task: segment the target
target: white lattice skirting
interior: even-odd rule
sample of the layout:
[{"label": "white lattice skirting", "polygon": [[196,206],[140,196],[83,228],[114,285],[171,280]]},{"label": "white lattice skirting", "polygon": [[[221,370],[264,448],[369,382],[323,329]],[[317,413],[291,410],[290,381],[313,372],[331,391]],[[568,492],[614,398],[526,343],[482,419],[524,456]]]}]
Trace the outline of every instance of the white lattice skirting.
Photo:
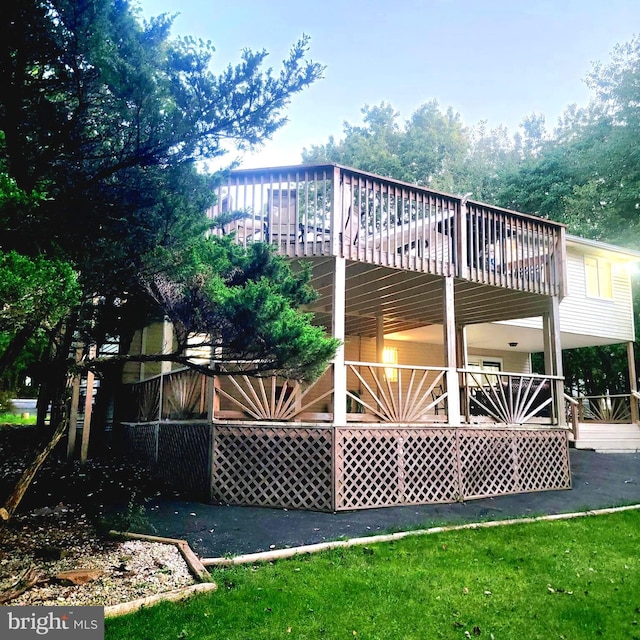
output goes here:
[{"label": "white lattice skirting", "polygon": [[153,430],[147,425],[128,425],[125,429],[127,440],[145,461],[155,463],[162,477],[171,476],[175,482],[218,503],[330,511],[438,503],[525,492],[566,489],[571,487],[567,432],[559,429],[526,430],[434,427],[360,427],[334,428],[330,426],[241,425],[161,424]]}]

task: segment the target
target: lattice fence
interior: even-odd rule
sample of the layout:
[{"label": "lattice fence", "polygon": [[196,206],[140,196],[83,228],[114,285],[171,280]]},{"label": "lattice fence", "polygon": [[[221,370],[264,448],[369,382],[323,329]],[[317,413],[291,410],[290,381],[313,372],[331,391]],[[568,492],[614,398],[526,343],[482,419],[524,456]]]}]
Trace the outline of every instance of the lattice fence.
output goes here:
[{"label": "lattice fence", "polygon": [[537,430],[526,431],[447,428],[437,429],[408,428],[386,429],[337,429],[336,446],[336,509],[341,510],[400,505],[451,502],[457,500],[542,490],[571,488],[567,438],[565,431]]},{"label": "lattice fence", "polygon": [[190,495],[205,500],[209,499],[211,435],[212,427],[210,423],[162,423],[159,428],[157,470],[159,477],[177,489],[184,491]]},{"label": "lattice fence", "polygon": [[154,468],[161,478],[197,497],[219,503],[328,511],[453,502],[457,500],[535,491],[565,489],[571,487],[567,431],[550,429],[526,430],[432,427],[359,427],[339,428],[317,425],[242,425],[199,423],[162,423],[147,425],[124,425],[125,444],[130,454]]},{"label": "lattice fence", "polygon": [[158,423],[153,424],[123,424],[121,429],[122,441],[122,448],[127,458],[134,460],[146,467],[152,468],[155,464],[157,459],[157,447]]},{"label": "lattice fence", "polygon": [[332,510],[332,432],[330,428],[312,427],[225,426],[216,426],[214,435],[212,497],[215,502],[260,506],[323,510]]}]

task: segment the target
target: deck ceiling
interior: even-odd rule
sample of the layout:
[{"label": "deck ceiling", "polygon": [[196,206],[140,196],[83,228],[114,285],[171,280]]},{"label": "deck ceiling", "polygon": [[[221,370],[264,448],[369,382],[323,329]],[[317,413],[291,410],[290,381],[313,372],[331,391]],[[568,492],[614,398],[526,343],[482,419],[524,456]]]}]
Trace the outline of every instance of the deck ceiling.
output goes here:
[{"label": "deck ceiling", "polygon": [[[346,335],[376,336],[376,318],[382,314],[384,321],[384,333],[388,334],[432,324],[442,324],[444,319],[443,292],[444,277],[349,261],[346,268]],[[455,303],[456,323],[464,325],[539,316],[549,309],[549,298],[542,295],[511,290],[507,288],[456,280],[455,285]],[[334,259],[314,259],[311,285],[318,291],[319,297],[308,309],[315,314],[316,320],[330,329],[331,321]]]}]

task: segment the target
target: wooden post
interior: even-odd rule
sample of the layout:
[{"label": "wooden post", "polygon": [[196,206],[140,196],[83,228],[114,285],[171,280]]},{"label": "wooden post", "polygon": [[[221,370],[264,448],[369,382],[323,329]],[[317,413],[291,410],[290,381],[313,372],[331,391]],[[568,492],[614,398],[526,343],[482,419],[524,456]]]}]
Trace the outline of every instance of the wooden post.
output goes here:
[{"label": "wooden post", "polygon": [[334,259],[333,299],[332,312],[332,333],[334,338],[338,339],[341,343],[336,352],[334,360],[333,424],[337,426],[346,426],[346,401],[347,381],[344,350],[345,328],[345,315],[346,263],[345,258],[337,256]]},{"label": "wooden post", "polygon": [[446,369],[448,423],[452,425],[459,425],[461,420],[459,383],[457,369],[456,338],[454,284],[454,277],[449,275],[444,278],[444,297],[443,330],[445,363]]},{"label": "wooden post", "polygon": [[338,167],[334,167],[332,181],[332,206],[330,222],[331,235],[330,236],[330,253],[334,256],[344,255],[344,250],[340,245],[344,230],[345,222],[342,215],[341,172]]},{"label": "wooden post", "polygon": [[543,323],[543,342],[544,364],[544,371],[546,375],[553,375],[553,361],[551,352],[550,321],[549,312],[545,312],[542,317]]},{"label": "wooden post", "polygon": [[637,376],[635,364],[634,343],[631,341],[627,343],[627,353],[629,373],[630,393],[631,419],[633,423],[637,423],[639,418],[638,413],[638,400],[634,393],[637,392]]},{"label": "wooden post", "polygon": [[559,310],[560,298],[556,294],[550,297],[550,307],[548,312],[543,315],[543,329],[545,345],[545,373],[548,375],[559,376],[561,379],[553,381],[554,395],[556,402],[556,413],[557,425],[561,427],[566,426],[566,417],[564,409],[564,388],[562,360],[562,352],[560,334],[560,325]]},{"label": "wooden post", "polygon": [[[142,330],[141,335],[140,354],[146,354],[147,343],[148,335],[148,327],[145,326]],[[144,380],[146,375],[146,362],[141,362],[139,366],[139,381]]]},{"label": "wooden post", "polygon": [[[162,326],[162,354],[171,353],[173,346],[173,327],[168,318],[165,318]],[[162,361],[161,366],[161,374],[167,374],[171,372],[172,363],[167,361]]]},{"label": "wooden post", "polygon": [[[457,325],[456,330],[456,345],[457,367],[459,368],[466,369],[468,365],[468,349],[466,327],[462,325]],[[469,386],[465,377],[464,380],[464,384],[461,395],[461,403],[460,412],[464,415],[466,423],[470,423],[469,398]]]},{"label": "wooden post", "polygon": [[376,362],[381,363],[383,362],[384,346],[384,319],[382,314],[378,314],[376,317]]},{"label": "wooden post", "polygon": [[456,235],[454,249],[456,253],[454,261],[456,271],[455,275],[459,277],[467,279],[469,277],[467,272],[468,266],[468,257],[467,244],[469,240],[467,237],[467,217],[468,213],[467,198],[463,197],[460,201],[455,223]]},{"label": "wooden post", "polygon": [[[80,464],[86,463],[88,456],[92,410],[93,406],[94,374],[90,368],[87,372],[86,383],[86,391],[84,411],[82,434],[80,458]],[[96,345],[89,346],[89,353],[88,357],[90,361],[94,359],[96,355]]]},{"label": "wooden post", "polygon": [[[72,390],[70,406],[67,445],[67,460],[70,461],[73,457],[75,452],[76,442],[79,401],[81,377],[80,373],[76,372],[73,377],[72,382]],[[75,362],[79,363],[82,357],[83,349],[83,345],[77,345],[75,352]]]}]

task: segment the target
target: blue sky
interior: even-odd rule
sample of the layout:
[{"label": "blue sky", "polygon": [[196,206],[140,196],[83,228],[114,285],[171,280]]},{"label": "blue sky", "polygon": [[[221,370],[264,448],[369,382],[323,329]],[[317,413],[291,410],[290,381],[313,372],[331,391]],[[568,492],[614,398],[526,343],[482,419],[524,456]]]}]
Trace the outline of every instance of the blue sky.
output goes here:
[{"label": "blue sky", "polygon": [[242,167],[298,164],[302,147],[325,143],[330,135],[341,138],[344,121],[359,125],[362,105],[389,101],[406,120],[419,105],[435,98],[443,109],[451,105],[469,126],[485,119],[491,127],[504,123],[512,133],[525,115],[543,112],[551,129],[568,104],[586,105],[590,95],[583,79],[594,61],[607,61],[614,44],[626,42],[640,32],[640,3],[636,0],[352,0],[305,3],[300,0],[233,0],[222,3],[206,0],[138,0],[144,16],[178,12],[173,31],[174,35],[190,35],[212,41],[217,50],[214,63],[217,70],[237,61],[242,48],[267,49],[269,65],[277,68],[293,43],[304,33],[311,37],[311,58],[327,67],[323,79],[293,99],[287,113],[289,121],[259,152],[243,157]]}]

